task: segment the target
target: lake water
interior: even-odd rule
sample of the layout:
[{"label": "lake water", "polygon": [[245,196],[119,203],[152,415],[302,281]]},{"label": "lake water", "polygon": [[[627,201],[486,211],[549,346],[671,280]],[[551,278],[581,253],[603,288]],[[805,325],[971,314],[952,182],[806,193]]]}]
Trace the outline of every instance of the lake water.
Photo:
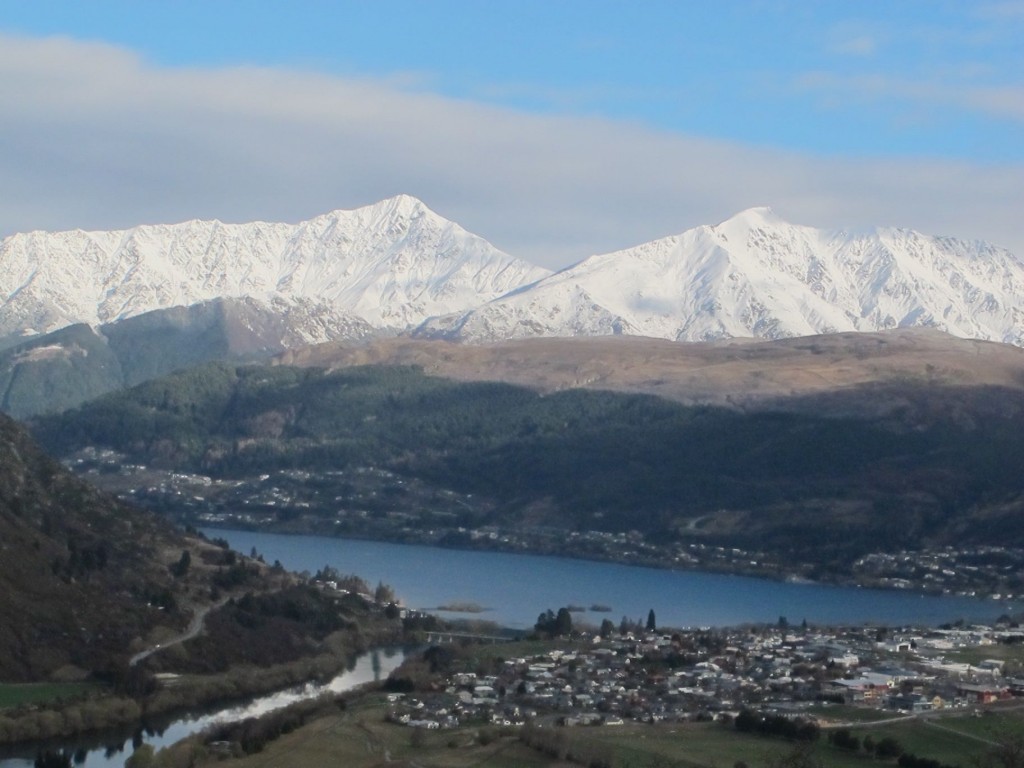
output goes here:
[{"label": "lake water", "polygon": [[[622,616],[644,621],[652,608],[660,626],[694,627],[777,621],[783,615],[792,623],[855,624],[869,623],[934,625],[954,620],[986,621],[1022,606],[968,598],[923,596],[914,593],[790,583],[709,573],[672,571],[554,557],[449,549],[344,539],[205,529],[207,536],[225,538],[235,550],[248,554],[254,547],[268,563],[278,559],[289,570],[314,572],[326,565],[364,577],[373,588],[379,580],[391,585],[407,606],[427,610],[454,603],[474,603],[488,609],[480,613],[460,614],[437,611],[440,615],[482,618],[517,629],[530,629],[542,611],[569,605],[610,607],[612,611],[575,614],[575,620],[598,624],[607,616],[617,623]],[[318,689],[308,686],[255,699],[246,705],[178,719],[159,734],[145,739],[159,749],[214,723],[232,721],[269,711],[315,694]],[[361,656],[352,669],[331,682],[329,689],[336,693],[385,676],[405,657],[401,652],[375,652]],[[90,745],[84,768],[120,767],[132,751],[131,736],[114,742],[123,752]],[[0,757],[0,768],[28,768],[32,758]]]},{"label": "lake water", "polygon": [[855,624],[869,623],[935,625],[960,619],[986,621],[1021,607],[985,600],[777,581],[697,572],[673,571],[546,556],[460,550],[311,536],[293,536],[206,528],[207,536],[225,538],[235,550],[248,554],[254,546],[269,564],[278,559],[289,570],[314,572],[326,565],[364,577],[373,588],[379,580],[393,586],[398,596],[411,608],[430,609],[455,603],[474,603],[490,610],[471,615],[514,628],[531,629],[541,611],[569,605],[611,607],[611,613],[575,614],[577,620],[598,623],[607,616],[617,624],[622,616],[644,620],[652,608],[660,626],[723,626],[757,622],[775,622],[784,615],[790,623]]}]

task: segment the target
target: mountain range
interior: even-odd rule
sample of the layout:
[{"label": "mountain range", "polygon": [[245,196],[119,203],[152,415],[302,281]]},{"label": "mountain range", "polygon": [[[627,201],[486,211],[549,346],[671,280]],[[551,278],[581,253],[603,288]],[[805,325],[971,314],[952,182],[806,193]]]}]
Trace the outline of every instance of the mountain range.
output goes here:
[{"label": "mountain range", "polygon": [[1023,265],[1009,252],[981,242],[972,243],[899,229],[877,229],[864,232],[828,231],[787,223],[767,208],[753,208],[715,226],[702,226],[629,249],[593,257],[470,311],[429,320],[417,333],[474,342],[521,337],[626,334],[686,341],[704,341],[732,337],[779,338],[851,331],[874,331],[917,326],[935,327],[956,336],[1020,344],[1024,341]]},{"label": "mountain range", "polygon": [[407,329],[434,315],[470,308],[547,275],[548,271],[508,256],[481,238],[430,211],[422,202],[407,196],[398,196],[358,210],[332,212],[295,225],[266,223],[226,224],[216,221],[192,221],[174,225],[139,226],[127,231],[34,233],[11,235],[0,244],[0,335],[51,331],[74,323],[107,324],[150,311],[224,298],[250,297],[264,302],[302,302],[323,307],[328,314],[349,313],[378,328]]},{"label": "mountain range", "polygon": [[983,242],[968,242],[901,229],[878,228],[861,232],[829,231],[788,223],[765,207],[749,209],[715,226],[701,226],[622,251],[592,256],[554,274],[511,256],[433,212],[417,199],[402,195],[357,210],[332,212],[298,224],[190,222],[110,232],[17,233],[0,243],[0,335],[48,332],[77,322],[99,327],[147,312],[224,298],[248,298],[283,309],[302,301],[306,316],[322,316],[302,338],[306,343],[362,335],[367,328],[474,342],[537,336],[636,335],[691,342],[734,337],[773,338],[921,326],[934,327],[960,337],[1024,344],[1024,265],[1008,251]]},{"label": "mountain range", "polygon": [[18,417],[63,410],[106,392],[210,360],[253,360],[325,342],[363,345],[372,339],[400,335],[481,344],[535,337],[639,336],[690,342],[736,338],[767,339],[925,327],[964,338],[1024,345],[1024,266],[1012,253],[988,244],[930,236],[908,230],[828,231],[790,224],[764,207],[747,210],[718,225],[699,227],[627,250],[592,256],[555,274],[512,257],[405,195],[359,209],[329,213],[299,224],[192,222],[115,231],[16,234],[0,242],[0,409]]},{"label": "mountain range", "polygon": [[[111,450],[124,467],[95,469],[144,502],[182,516],[266,501],[262,479],[279,472],[281,484],[313,517],[278,521],[289,530],[341,530],[368,536],[365,512],[424,513],[410,528],[455,531],[487,527],[632,531],[682,542],[699,526],[703,542],[805,556],[808,564],[846,563],[876,550],[1020,541],[1021,398],[1024,365],[1020,299],[1024,265],[1004,249],[894,229],[832,233],[786,223],[767,209],[752,209],[721,223],[612,254],[594,256],[554,274],[516,260],[405,196],[355,211],[336,212],[300,225],[192,223],[114,233],[37,233],[7,239],[0,248],[7,298],[0,310],[0,381],[4,409],[19,416],[63,412],[29,422],[48,450],[69,461]],[[161,476],[200,476],[220,489],[211,495],[165,482]],[[274,366],[198,364],[273,357]],[[129,392],[95,399],[98,394],[136,384]]]}]

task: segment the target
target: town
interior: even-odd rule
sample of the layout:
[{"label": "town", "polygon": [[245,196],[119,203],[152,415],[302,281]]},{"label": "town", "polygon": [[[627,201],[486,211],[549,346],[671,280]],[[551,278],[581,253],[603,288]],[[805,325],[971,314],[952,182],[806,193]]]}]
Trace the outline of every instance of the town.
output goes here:
[{"label": "town", "polygon": [[1024,656],[1020,652],[1024,629],[1005,621],[993,626],[953,626],[933,630],[905,631],[876,627],[826,629],[780,625],[739,628],[659,631],[635,626],[614,626],[606,619],[599,631],[574,632],[552,642],[552,648],[528,655],[481,655],[444,644],[432,646],[423,659],[395,672],[390,681],[388,720],[432,730],[484,723],[508,725],[616,726],[629,722],[733,721],[746,709],[801,720],[821,727],[884,719],[969,711],[1024,696]]}]

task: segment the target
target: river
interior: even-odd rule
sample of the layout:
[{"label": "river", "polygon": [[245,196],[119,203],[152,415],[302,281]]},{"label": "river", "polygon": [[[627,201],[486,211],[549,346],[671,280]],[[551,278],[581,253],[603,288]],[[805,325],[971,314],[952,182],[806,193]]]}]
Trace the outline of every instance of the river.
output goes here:
[{"label": "river", "polygon": [[[279,709],[301,700],[312,698],[325,693],[342,693],[367,683],[382,680],[405,659],[405,651],[397,647],[370,651],[357,656],[349,669],[323,684],[311,683],[255,698],[246,703],[183,716],[175,719],[158,732],[144,734],[142,743],[150,744],[157,749],[167,746],[215,724],[239,721]],[[86,750],[84,761],[74,763],[85,768],[110,768],[122,766],[134,749],[132,732],[128,731],[115,737],[83,739],[70,744],[48,743],[47,749]],[[0,746],[0,768],[32,768],[37,749],[18,747],[8,750]]]},{"label": "river", "polygon": [[[326,565],[364,577],[373,587],[379,580],[391,585],[408,607],[430,610],[443,616],[481,618],[512,628],[530,629],[542,611],[569,605],[610,609],[575,613],[575,621],[597,624],[607,616],[617,623],[621,616],[645,622],[649,610],[654,610],[659,625],[681,627],[716,626],[779,621],[843,625],[878,623],[890,625],[934,625],[959,619],[986,622],[1006,612],[1019,611],[1022,607],[988,600],[779,581],[687,571],[673,571],[546,556],[443,549],[425,546],[204,528],[205,535],[226,539],[235,550],[249,554],[253,548],[269,563],[278,560],[289,570],[314,572]],[[180,718],[160,733],[145,739],[156,747],[166,746],[211,724],[243,719],[316,694],[318,689],[308,686],[255,699],[245,706],[222,709],[209,714]],[[360,656],[353,668],[330,683],[330,690],[338,692],[385,676],[402,661],[403,653],[374,652]],[[121,766],[132,750],[131,736],[116,742],[114,751],[89,745],[85,768]],[[485,610],[471,614],[438,611],[439,605],[475,604]],[[0,768],[24,768],[33,764],[31,758],[0,759]]]},{"label": "river", "polygon": [[[314,572],[328,564],[343,573],[357,573],[374,586],[379,580],[391,585],[408,607],[429,610],[456,603],[469,603],[488,609],[471,616],[519,629],[531,628],[542,611],[569,605],[609,607],[611,612],[576,614],[577,620],[598,623],[607,616],[617,623],[622,616],[644,620],[652,608],[660,625],[682,627],[725,626],[756,622],[776,622],[782,615],[790,622],[853,625],[867,623],[935,625],[956,620],[985,621],[1021,607],[992,601],[950,596],[927,596],[905,591],[874,590],[685,571],[674,571],[556,557],[441,548],[311,536],[296,536],[204,528],[205,535],[226,539],[235,550],[249,554],[254,547],[269,564],[278,559],[289,570]],[[436,610],[442,616],[466,616]]]}]

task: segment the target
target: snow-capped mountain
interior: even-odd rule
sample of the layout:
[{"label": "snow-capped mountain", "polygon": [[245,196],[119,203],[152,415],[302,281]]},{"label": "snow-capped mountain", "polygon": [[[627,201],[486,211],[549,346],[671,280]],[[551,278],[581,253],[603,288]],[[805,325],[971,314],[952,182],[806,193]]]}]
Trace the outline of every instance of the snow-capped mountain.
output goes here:
[{"label": "snow-capped mountain", "polygon": [[598,255],[470,311],[428,320],[416,334],[478,342],[522,337],[625,334],[694,341],[731,337],[777,338],[847,331],[868,331],[928,325],[958,336],[1024,345],[1024,265],[1008,251],[980,242],[967,242],[900,229],[881,229],[860,233],[823,230],[787,223],[767,208],[753,208],[715,226],[704,226],[619,252]]},{"label": "snow-capped mountain", "polygon": [[295,225],[270,223],[226,224],[216,221],[193,221],[172,225],[139,226],[126,231],[34,233],[16,234],[0,242],[0,335],[29,332],[41,333],[79,322],[98,325],[157,310],[220,298],[250,297],[265,302],[301,303],[303,313],[316,304],[353,315],[379,328],[403,329],[415,326],[430,316],[466,310],[551,273],[509,256],[454,223],[439,216],[413,197],[399,196],[360,209],[335,211]]},{"label": "snow-capped mountain", "polygon": [[107,324],[156,310],[225,298],[249,298],[279,314],[289,314],[290,345],[366,335],[374,329],[415,330],[418,335],[479,342],[536,336],[637,335],[693,341],[732,337],[781,337],[930,325],[954,335],[1024,345],[1024,265],[1005,249],[894,228],[852,233],[789,224],[764,207],[747,210],[716,226],[704,226],[619,252],[593,256],[556,274],[513,258],[405,195],[359,209],[329,213],[299,224],[190,222],[110,232],[37,232],[11,236],[0,243],[0,336],[53,330],[74,323]]}]

